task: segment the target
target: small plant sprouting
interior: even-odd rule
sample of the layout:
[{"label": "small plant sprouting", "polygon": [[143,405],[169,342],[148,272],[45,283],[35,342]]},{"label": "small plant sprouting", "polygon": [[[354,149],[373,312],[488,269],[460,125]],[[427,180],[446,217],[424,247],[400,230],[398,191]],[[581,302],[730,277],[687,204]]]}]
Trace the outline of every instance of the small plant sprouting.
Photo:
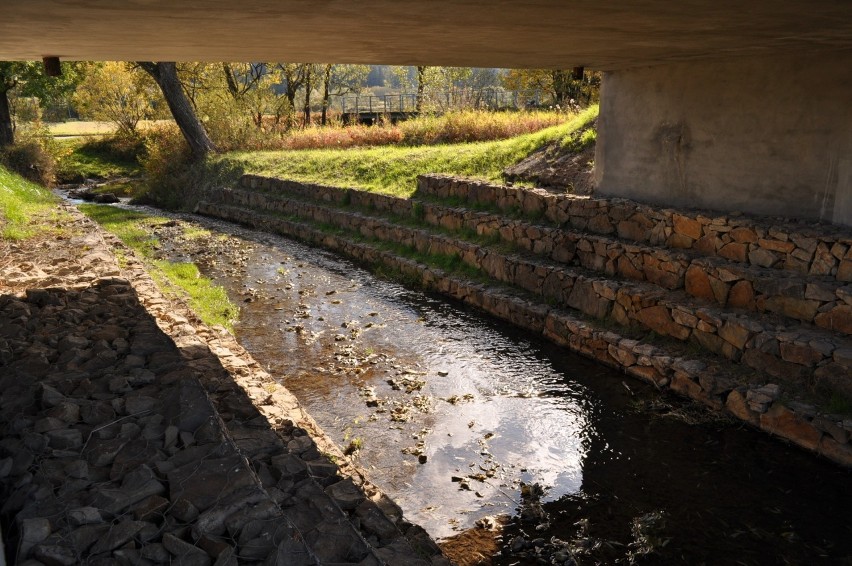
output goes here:
[{"label": "small plant sprouting", "polygon": [[348,444],[344,450],[344,454],[348,456],[354,455],[362,449],[363,445],[363,441],[360,437],[356,437],[351,439]]}]

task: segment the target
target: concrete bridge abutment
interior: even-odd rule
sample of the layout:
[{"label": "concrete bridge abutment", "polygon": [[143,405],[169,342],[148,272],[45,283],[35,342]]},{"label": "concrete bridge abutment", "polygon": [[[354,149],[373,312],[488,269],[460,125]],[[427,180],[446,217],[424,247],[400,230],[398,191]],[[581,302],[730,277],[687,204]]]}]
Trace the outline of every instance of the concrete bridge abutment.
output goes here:
[{"label": "concrete bridge abutment", "polygon": [[852,226],[852,51],[833,51],[820,53],[763,55],[714,61],[702,60],[606,72],[602,91],[595,164],[598,189],[602,195],[623,197],[666,206],[684,206],[784,216]]}]

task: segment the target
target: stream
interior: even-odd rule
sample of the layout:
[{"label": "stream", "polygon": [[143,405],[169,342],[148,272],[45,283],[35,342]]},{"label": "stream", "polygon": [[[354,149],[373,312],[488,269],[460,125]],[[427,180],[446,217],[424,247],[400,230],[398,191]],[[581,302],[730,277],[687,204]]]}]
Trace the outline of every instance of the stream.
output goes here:
[{"label": "stream", "polygon": [[[518,552],[497,558],[501,564],[551,563],[550,537],[561,539],[584,564],[633,563],[662,564],[852,564],[852,484],[849,473],[835,465],[685,401],[660,394],[655,389],[454,302],[385,280],[338,256],[284,238],[193,215],[177,215],[179,226],[155,228],[164,258],[195,262],[202,272],[224,288],[242,311],[234,330],[241,344],[277,379],[293,393],[324,430],[366,470],[371,480],[402,506],[407,519],[424,527],[435,539],[445,539],[501,515],[517,516],[523,484],[539,484],[545,517],[533,523],[511,522],[503,540]],[[212,235],[192,240],[179,237],[185,221],[208,229]]]}]

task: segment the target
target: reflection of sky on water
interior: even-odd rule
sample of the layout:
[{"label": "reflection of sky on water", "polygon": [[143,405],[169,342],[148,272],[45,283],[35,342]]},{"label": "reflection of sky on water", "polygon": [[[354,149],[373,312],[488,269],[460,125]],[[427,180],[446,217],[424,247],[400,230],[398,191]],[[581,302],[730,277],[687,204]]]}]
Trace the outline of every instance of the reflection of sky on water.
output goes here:
[{"label": "reflection of sky on water", "polygon": [[[364,446],[358,460],[372,480],[402,505],[408,519],[425,527],[434,537],[450,536],[457,529],[469,528],[481,516],[515,512],[519,495],[518,481],[537,482],[548,488],[547,500],[578,491],[582,484],[581,467],[588,424],[580,400],[587,392],[572,384],[529,344],[500,332],[495,326],[445,303],[378,279],[338,258],[283,239],[270,238],[274,245],[257,245],[249,257],[244,277],[217,275],[218,282],[227,286],[233,294],[248,286],[269,298],[243,304],[238,336],[253,355],[297,395],[320,425],[342,446],[351,438],[362,438]],[[423,370],[426,384],[420,393],[433,397],[431,413],[414,412],[411,423],[390,423],[386,413],[373,423],[359,389],[364,385],[374,386],[380,397],[391,393],[384,382],[396,373],[379,368],[357,376],[318,372],[317,367],[327,365],[340,343],[333,342],[334,334],[346,333],[340,324],[354,319],[364,331],[351,343],[357,352],[371,351],[392,356],[396,365]],[[403,455],[400,450],[416,445],[415,435],[425,427],[431,430],[424,436],[427,464],[418,464],[416,457]],[[483,472],[494,468],[494,475],[484,482],[470,481],[470,491],[463,491],[450,478]],[[300,304],[309,306],[310,317],[294,319]],[[441,399],[468,394],[474,398],[453,404]],[[296,322],[306,328],[300,335],[285,329]],[[376,323],[366,330],[366,322]]]}]

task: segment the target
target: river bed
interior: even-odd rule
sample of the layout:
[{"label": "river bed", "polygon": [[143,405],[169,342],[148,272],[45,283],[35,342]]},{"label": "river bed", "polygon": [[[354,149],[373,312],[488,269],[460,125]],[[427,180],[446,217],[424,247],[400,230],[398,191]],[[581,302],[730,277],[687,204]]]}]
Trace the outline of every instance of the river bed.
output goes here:
[{"label": "river bed", "polygon": [[243,346],[301,401],[323,429],[367,471],[370,479],[401,505],[407,518],[442,540],[497,516],[518,514],[523,483],[542,486],[543,517],[526,525],[515,521],[506,534],[518,550],[497,560],[506,564],[552,562],[553,545],[529,542],[557,537],[589,563],[852,564],[852,485],[849,473],[812,455],[681,400],[661,396],[655,389],[455,303],[384,280],[340,257],[280,237],[193,215],[179,216],[213,232],[209,237],[193,240],[179,239],[181,228],[156,228],[164,258],[195,261],[242,309],[234,331]]}]

